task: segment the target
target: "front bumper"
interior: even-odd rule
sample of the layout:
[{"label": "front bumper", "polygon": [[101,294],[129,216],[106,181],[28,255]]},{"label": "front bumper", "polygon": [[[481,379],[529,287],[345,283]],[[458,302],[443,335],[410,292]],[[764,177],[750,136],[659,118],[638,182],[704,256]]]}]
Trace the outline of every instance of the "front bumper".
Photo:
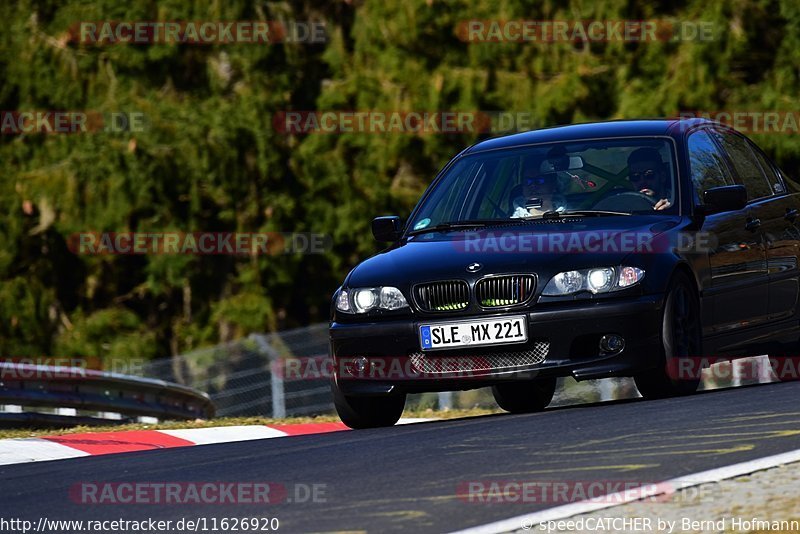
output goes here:
[{"label": "front bumper", "polygon": [[[428,363],[444,362],[436,372],[421,372],[418,363],[421,355],[418,328],[419,324],[436,323],[437,319],[413,317],[398,320],[349,324],[333,322],[330,327],[330,343],[336,383],[344,393],[352,395],[370,395],[405,392],[464,390],[482,387],[504,381],[530,379],[535,377],[570,376],[580,380],[633,375],[660,364],[663,295],[628,298],[537,304],[535,310],[485,314],[457,318],[463,320],[525,314],[528,322],[528,341],[524,344],[454,349],[424,353]],[[466,361],[493,361],[509,355],[529,355],[547,346],[543,361],[510,367],[471,368],[465,372],[444,372],[453,362]],[[615,354],[601,354],[598,344],[604,334],[619,334],[625,339],[625,349]],[[356,360],[367,361],[367,368],[362,370],[352,367]],[[439,321],[451,321],[453,317],[443,318]]]}]

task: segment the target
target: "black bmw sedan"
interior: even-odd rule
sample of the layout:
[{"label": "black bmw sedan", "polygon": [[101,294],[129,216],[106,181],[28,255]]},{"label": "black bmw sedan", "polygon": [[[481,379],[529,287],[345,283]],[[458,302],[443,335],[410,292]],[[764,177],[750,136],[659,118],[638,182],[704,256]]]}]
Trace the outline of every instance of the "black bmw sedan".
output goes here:
[{"label": "black bmw sedan", "polygon": [[486,140],[466,149],[449,162],[430,185],[404,225],[398,216],[376,217],[371,226],[375,238],[391,246],[353,268],[333,297],[330,331],[334,401],[342,421],[354,428],[392,425],[400,418],[407,393],[491,387],[498,406],[513,413],[541,410],[552,400],[557,376],[572,376],[577,380],[631,376],[643,397],[654,398],[691,393],[698,388],[700,370],[715,361],[759,354],[795,354],[800,328],[797,313],[800,191],[753,142],[727,126],[701,119],[602,122],[545,129]]}]

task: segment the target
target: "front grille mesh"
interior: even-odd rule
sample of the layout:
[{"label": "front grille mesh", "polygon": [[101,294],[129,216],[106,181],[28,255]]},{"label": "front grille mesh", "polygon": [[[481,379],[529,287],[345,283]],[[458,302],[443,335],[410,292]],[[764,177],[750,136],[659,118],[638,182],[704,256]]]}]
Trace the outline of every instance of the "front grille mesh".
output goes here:
[{"label": "front grille mesh", "polygon": [[469,287],[465,281],[461,280],[453,280],[449,281],[440,281],[421,284],[414,288],[415,296],[418,305],[422,310],[429,311],[456,311],[466,309],[469,304]]},{"label": "front grille mesh", "polygon": [[532,275],[505,275],[485,278],[479,281],[476,286],[476,296],[481,306],[486,308],[511,306],[524,303],[533,295],[534,287],[534,279]]},{"label": "front grille mesh", "polygon": [[475,356],[462,355],[458,356],[434,355],[418,352],[412,352],[409,356],[412,363],[417,372],[428,374],[441,374],[500,370],[504,370],[535,365],[543,362],[549,351],[549,341],[535,341],[529,350],[516,352],[505,352]]}]

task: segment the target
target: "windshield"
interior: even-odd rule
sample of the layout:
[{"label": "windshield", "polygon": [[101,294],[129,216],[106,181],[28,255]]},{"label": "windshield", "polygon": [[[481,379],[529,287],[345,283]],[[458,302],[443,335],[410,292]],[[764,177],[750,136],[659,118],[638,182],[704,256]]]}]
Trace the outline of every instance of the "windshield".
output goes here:
[{"label": "windshield", "polygon": [[677,192],[674,160],[671,142],[664,138],[618,138],[567,143],[555,143],[480,153],[464,157],[451,167],[425,198],[416,213],[410,227],[414,231],[447,223],[536,218],[552,214],[590,210],[628,214],[643,213],[675,213]]}]

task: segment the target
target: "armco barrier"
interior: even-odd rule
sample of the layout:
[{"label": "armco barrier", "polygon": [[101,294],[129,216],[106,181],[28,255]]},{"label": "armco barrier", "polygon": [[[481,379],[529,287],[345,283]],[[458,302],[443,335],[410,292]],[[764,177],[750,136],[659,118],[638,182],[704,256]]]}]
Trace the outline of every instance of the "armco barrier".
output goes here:
[{"label": "armco barrier", "polygon": [[[145,378],[74,367],[60,367],[0,362],[0,404],[26,407],[26,412],[6,413],[0,417],[0,424],[12,424],[16,422],[39,423],[50,426],[71,421],[75,424],[85,424],[89,422],[108,422],[102,415],[89,417],[82,415],[78,416],[77,411],[120,414],[124,418],[147,416],[162,419],[209,419],[215,415],[215,406],[207,394],[192,388],[158,379]],[[57,414],[39,414],[27,408],[60,408]],[[76,416],[63,415],[64,408],[71,408],[76,410]]]}]

